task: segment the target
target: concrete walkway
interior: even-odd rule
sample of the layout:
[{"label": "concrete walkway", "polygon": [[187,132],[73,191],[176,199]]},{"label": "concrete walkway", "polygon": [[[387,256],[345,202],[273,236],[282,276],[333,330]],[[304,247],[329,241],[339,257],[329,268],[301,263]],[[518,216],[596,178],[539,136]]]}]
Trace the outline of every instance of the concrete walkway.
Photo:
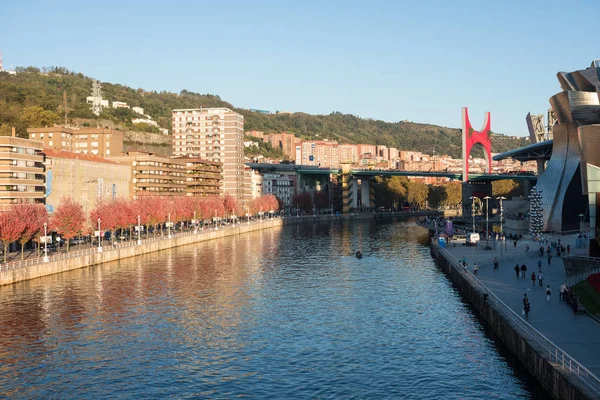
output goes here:
[{"label": "concrete walkway", "polygon": [[[545,252],[543,257],[539,257],[539,244],[531,240],[521,240],[515,248],[512,241],[506,241],[506,249],[500,254],[499,244],[497,250],[484,250],[485,240],[478,249],[464,246],[447,246],[446,249],[460,262],[464,256],[471,272],[476,261],[479,266],[477,278],[518,315],[522,315],[522,298],[526,292],[531,305],[528,321],[532,326],[600,378],[600,323],[584,313],[573,314],[571,307],[559,299],[559,286],[566,282],[566,275],[562,258],[556,256],[554,250],[550,266]],[[571,254],[586,254],[586,249],[575,249],[575,235],[561,237],[561,244],[571,244]],[[538,260],[542,261],[543,286],[540,288],[538,281],[532,286],[531,272],[538,274]],[[527,265],[526,279],[516,277],[514,269],[516,263]],[[547,303],[545,290],[548,284],[552,291],[551,299]],[[498,271],[493,269],[493,257],[498,257],[500,264]],[[527,243],[530,248],[528,254],[524,251]]]}]

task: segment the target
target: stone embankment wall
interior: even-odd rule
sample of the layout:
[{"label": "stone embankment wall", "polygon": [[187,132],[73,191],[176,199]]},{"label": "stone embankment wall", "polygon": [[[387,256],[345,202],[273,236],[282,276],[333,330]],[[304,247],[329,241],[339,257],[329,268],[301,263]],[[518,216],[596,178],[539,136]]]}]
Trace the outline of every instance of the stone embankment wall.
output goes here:
[{"label": "stone embankment wall", "polygon": [[509,320],[487,300],[487,294],[477,287],[466,277],[464,272],[456,268],[437,247],[432,245],[431,250],[432,254],[437,260],[440,267],[468,300],[492,329],[498,337],[552,396],[556,399],[576,400],[594,398],[592,394],[587,392],[578,381],[577,377],[554,367],[552,363],[544,357],[544,351],[536,347],[534,341],[528,341],[523,333],[513,326]]},{"label": "stone embankment wall", "polygon": [[261,222],[254,222],[250,224],[243,222],[235,226],[227,226],[218,230],[209,230],[196,234],[191,234],[176,236],[170,239],[152,240],[143,240],[142,244],[116,248],[105,246],[102,253],[91,250],[88,253],[78,257],[68,258],[37,264],[15,269],[0,268],[0,285],[5,285],[36,278],[123,259],[172,248],[244,233],[265,229],[281,227],[285,225],[291,225],[320,222],[326,222],[334,220],[374,219],[408,216],[436,215],[440,213],[426,211],[418,213],[393,212],[378,213],[352,214],[343,216],[329,215],[306,216],[298,218],[294,217],[266,219]]}]

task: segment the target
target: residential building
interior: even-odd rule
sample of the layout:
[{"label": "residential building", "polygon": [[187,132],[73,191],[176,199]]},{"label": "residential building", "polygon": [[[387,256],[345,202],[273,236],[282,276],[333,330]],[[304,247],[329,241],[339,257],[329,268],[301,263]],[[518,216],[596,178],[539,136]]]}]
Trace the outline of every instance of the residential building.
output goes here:
[{"label": "residential building", "polygon": [[264,194],[263,189],[263,176],[259,172],[248,167],[245,167],[244,173],[245,179],[245,200],[251,200],[257,198]]},{"label": "residential building", "polygon": [[253,130],[245,132],[246,135],[254,137],[260,139],[264,139],[264,132],[260,131]]},{"label": "residential building", "polygon": [[112,103],[112,107],[116,109],[117,108],[130,108],[130,107],[127,103],[118,101],[113,101]]},{"label": "residential building", "polygon": [[131,166],[132,173],[132,177],[130,185],[130,192],[133,197],[144,195],[158,195],[162,196],[185,195],[186,191],[186,179],[185,181],[186,162],[180,159],[165,157],[143,152],[130,152],[125,155],[107,157],[108,159],[122,164]]},{"label": "residential building", "polygon": [[142,118],[133,118],[132,121],[133,125],[134,124],[142,123],[157,127],[159,127],[158,123],[155,121],[150,119]]},{"label": "residential building", "polygon": [[47,148],[44,149],[45,159],[44,163],[46,171],[46,204],[49,211],[54,211],[63,197],[69,197],[82,204],[86,217],[99,201],[112,201],[118,198],[130,198],[131,166],[123,165],[100,157]]},{"label": "residential building", "polygon": [[372,145],[364,144],[359,144],[358,147],[358,155],[360,156],[364,154],[371,154],[376,155],[376,146]]},{"label": "residential building", "polygon": [[292,208],[292,199],[295,193],[296,183],[296,174],[272,173],[265,173],[262,177],[263,194],[271,194],[277,197],[282,202],[284,207],[288,209]]},{"label": "residential building", "polygon": [[376,148],[376,153],[377,157],[379,157],[384,161],[390,160],[389,159],[389,155],[387,146],[379,145],[377,145]]},{"label": "residential building", "polygon": [[198,196],[217,195],[221,194],[222,186],[222,163],[206,160],[200,158],[184,157],[179,157],[175,160],[180,160],[184,162],[185,166],[185,172],[186,194],[189,196]]},{"label": "residential building", "polygon": [[141,107],[131,107],[132,111],[141,115],[144,115],[144,109]]},{"label": "residential building", "polygon": [[[342,158],[342,152],[339,144],[335,141],[323,140],[325,141],[305,141],[301,143],[301,157],[300,161],[296,160],[296,164],[305,165],[311,165],[326,168],[339,168]],[[346,148],[345,157],[348,157],[348,151]]]},{"label": "residential building", "polygon": [[358,160],[358,146],[351,144],[339,144],[340,154],[340,162],[345,163],[356,164]]},{"label": "residential building", "polygon": [[123,152],[123,133],[115,130],[100,128],[94,128],[72,129],[61,127],[53,127],[51,128],[27,128],[29,138],[33,140],[39,140],[43,142],[43,147],[53,149],[58,151],[62,150],[71,151],[82,154],[89,154],[103,157],[115,155],[121,155]]},{"label": "residential building", "polygon": [[[109,107],[109,101],[104,99],[101,99],[100,102],[102,107]],[[87,97],[86,98],[86,103],[89,104],[93,104],[94,102],[94,96],[89,96]]]},{"label": "residential building", "polygon": [[63,150],[68,151],[73,151],[73,129],[62,127],[47,127],[45,128],[28,128],[27,131],[29,135],[29,139],[41,141],[43,144],[43,148],[53,149],[59,151]]},{"label": "residential building", "polygon": [[198,157],[223,164],[223,193],[232,195],[239,200],[244,199],[244,146],[243,142],[244,130],[244,120],[243,116],[227,108],[202,108],[198,109],[177,109],[172,111],[172,130],[173,156],[178,157],[183,156]]},{"label": "residential building", "polygon": [[399,153],[398,149],[391,147],[389,148],[388,149],[388,157],[387,159],[392,161],[398,159],[399,157]]},{"label": "residential building", "polygon": [[0,136],[0,210],[7,210],[12,204],[25,203],[35,204],[37,203],[44,204],[45,196],[45,181],[42,148],[42,142],[38,141],[20,138],[15,137],[14,127],[13,129],[13,136]]},{"label": "residential building", "polygon": [[295,151],[296,145],[301,143],[301,139],[296,137],[292,134],[288,134],[284,132],[285,133],[266,135],[264,138],[264,140],[269,142],[273,148],[281,150],[289,159],[295,160]]}]

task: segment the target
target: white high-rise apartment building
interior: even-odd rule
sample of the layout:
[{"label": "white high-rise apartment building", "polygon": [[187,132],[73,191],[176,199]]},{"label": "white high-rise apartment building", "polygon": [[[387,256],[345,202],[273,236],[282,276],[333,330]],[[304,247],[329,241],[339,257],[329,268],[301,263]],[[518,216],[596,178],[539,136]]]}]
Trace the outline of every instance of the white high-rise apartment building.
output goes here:
[{"label": "white high-rise apartment building", "polygon": [[233,195],[239,200],[244,200],[244,146],[243,142],[244,128],[244,121],[243,116],[227,108],[200,108],[198,109],[176,109],[172,111],[172,136],[173,156],[178,157],[185,156],[196,157],[216,162],[220,162],[223,166],[223,193]]}]

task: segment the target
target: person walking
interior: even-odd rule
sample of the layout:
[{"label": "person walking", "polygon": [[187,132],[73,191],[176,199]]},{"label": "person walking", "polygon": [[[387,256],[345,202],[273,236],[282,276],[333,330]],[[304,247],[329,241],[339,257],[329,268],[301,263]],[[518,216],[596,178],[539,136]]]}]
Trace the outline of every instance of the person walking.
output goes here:
[{"label": "person walking", "polygon": [[547,302],[549,302],[550,301],[551,293],[550,285],[547,285],[546,290]]},{"label": "person walking", "polygon": [[519,266],[517,263],[514,268],[514,269],[516,273],[516,277],[519,278],[520,270]]},{"label": "person walking", "polygon": [[552,256],[550,252],[548,252],[548,266],[552,265],[551,264],[551,262]]},{"label": "person walking", "polygon": [[543,257],[544,253],[544,247],[542,246],[541,245],[539,249],[540,255],[540,257]]},{"label": "person walking", "polygon": [[538,275],[539,286],[542,287],[543,287],[543,276],[541,272]]},{"label": "person walking", "polygon": [[526,293],[525,292],[523,299],[523,312],[525,315],[528,320],[528,314],[530,310],[530,305],[529,300]]},{"label": "person walking", "polygon": [[473,270],[474,275],[477,275],[477,270],[478,272],[479,267],[477,263],[474,263]]},{"label": "person walking", "polygon": [[570,244],[567,244],[566,250],[567,248],[567,254],[570,254],[570,250],[571,248]]},{"label": "person walking", "polygon": [[565,301],[566,284],[564,282],[559,288],[559,300],[561,301]]},{"label": "person walking", "polygon": [[532,282],[532,286],[535,287],[536,279],[536,277],[535,272],[532,272],[531,277]]},{"label": "person walking", "polygon": [[521,276],[524,280],[526,277],[527,268],[525,264],[522,264],[520,268],[521,272]]},{"label": "person walking", "polygon": [[499,262],[497,258],[498,257],[495,257],[493,262],[494,268],[495,270],[499,269]]},{"label": "person walking", "polygon": [[513,243],[514,244],[514,248],[516,248],[517,244],[517,240],[515,239]]},{"label": "person walking", "polygon": [[540,260],[538,260],[538,272],[541,273],[542,271],[542,261]]}]

